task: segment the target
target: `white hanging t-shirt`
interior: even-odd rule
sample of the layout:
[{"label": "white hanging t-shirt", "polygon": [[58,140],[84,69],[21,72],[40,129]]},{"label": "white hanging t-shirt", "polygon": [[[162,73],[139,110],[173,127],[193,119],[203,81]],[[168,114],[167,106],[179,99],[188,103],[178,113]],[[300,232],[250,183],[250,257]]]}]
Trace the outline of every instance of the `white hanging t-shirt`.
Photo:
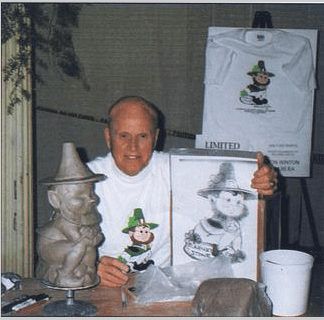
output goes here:
[{"label": "white hanging t-shirt", "polygon": [[[313,97],[313,91],[315,87],[315,73],[311,46],[308,38],[281,30],[235,29],[208,37],[206,53],[205,93],[203,124],[203,133],[216,135],[218,133],[244,137],[246,139],[260,133],[263,137],[270,136],[274,133],[295,134],[302,129],[308,113],[312,111]],[[260,94],[260,99],[265,99],[266,103],[257,105],[253,103],[248,87],[252,82],[252,77],[247,73],[252,71],[259,61],[263,61],[266,72],[271,72],[270,83]],[[245,89],[247,96],[240,98]]]},{"label": "white hanging t-shirt", "polygon": [[120,171],[115,163],[111,153],[104,157],[99,157],[88,163],[88,167],[95,173],[105,174],[107,179],[95,184],[95,192],[100,199],[98,210],[102,217],[102,221],[100,225],[105,238],[104,242],[99,248],[99,256],[105,255],[117,258],[123,252],[124,248],[131,244],[129,236],[121,231],[127,226],[129,217],[133,216],[135,208],[141,208],[146,222],[159,224],[157,228],[152,229],[155,238],[151,244],[152,257],[151,258],[157,266],[164,267],[170,265],[170,192],[169,153],[154,152],[149,163],[140,173],[135,176],[129,176]]}]

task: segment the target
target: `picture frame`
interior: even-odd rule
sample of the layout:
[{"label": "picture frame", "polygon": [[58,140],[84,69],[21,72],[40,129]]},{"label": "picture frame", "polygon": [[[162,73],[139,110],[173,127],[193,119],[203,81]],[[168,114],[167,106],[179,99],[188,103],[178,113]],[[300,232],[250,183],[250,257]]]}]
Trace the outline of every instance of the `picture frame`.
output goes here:
[{"label": "picture frame", "polygon": [[250,187],[252,177],[257,168],[257,152],[181,148],[181,149],[170,149],[171,200],[171,265],[176,266],[191,262],[215,257],[229,259],[234,277],[241,278],[247,278],[257,281],[260,276],[259,255],[264,249],[265,238],[264,207],[264,201],[259,201],[257,192]]}]

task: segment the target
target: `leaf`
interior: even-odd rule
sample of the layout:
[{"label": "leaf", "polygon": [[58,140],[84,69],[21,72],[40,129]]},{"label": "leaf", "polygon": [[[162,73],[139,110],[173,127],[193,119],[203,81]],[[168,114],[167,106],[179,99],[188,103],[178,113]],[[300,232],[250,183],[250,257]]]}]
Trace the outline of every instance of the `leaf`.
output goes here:
[{"label": "leaf", "polygon": [[72,28],[78,27],[78,19],[82,4],[68,3],[1,3],[1,37],[2,45],[11,39],[15,39],[20,51],[14,56],[8,59],[2,69],[4,82],[12,81],[15,86],[12,96],[7,108],[9,113],[13,113],[14,108],[22,101],[15,95],[19,89],[24,99],[31,99],[32,94],[21,88],[21,83],[25,79],[27,74],[32,75],[33,83],[46,84],[41,75],[35,72],[35,66],[47,70],[49,65],[43,59],[39,57],[40,52],[46,53],[63,72],[67,75],[82,80],[84,89],[90,91],[90,87],[87,83],[84,76],[82,66],[74,49],[72,34]]}]

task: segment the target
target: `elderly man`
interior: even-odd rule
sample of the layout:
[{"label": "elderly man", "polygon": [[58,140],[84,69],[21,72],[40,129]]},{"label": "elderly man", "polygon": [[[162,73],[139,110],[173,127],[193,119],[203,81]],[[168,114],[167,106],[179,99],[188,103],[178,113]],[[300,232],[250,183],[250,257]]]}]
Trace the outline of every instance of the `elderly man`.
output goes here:
[{"label": "elderly man", "polygon": [[[117,259],[129,243],[129,238],[122,233],[133,213],[134,208],[140,208],[146,219],[158,225],[154,230],[154,241],[151,246],[152,258],[157,266],[164,267],[169,265],[170,259],[169,215],[170,193],[169,158],[168,153],[153,151],[159,134],[158,123],[158,114],[156,109],[151,103],[140,97],[123,97],[113,104],[108,113],[109,120],[104,132],[105,141],[110,151],[105,157],[99,157],[88,163],[91,170],[96,173],[104,174],[109,178],[104,181],[97,183],[95,192],[100,198],[98,209],[103,216],[103,220],[101,225],[105,240],[103,244],[99,249],[100,259],[98,270],[102,284],[112,287],[120,287],[128,281],[129,266]],[[272,195],[276,187],[277,181],[277,174],[273,169],[263,163],[263,155],[258,158],[259,168],[255,173],[250,186],[265,195]]]}]

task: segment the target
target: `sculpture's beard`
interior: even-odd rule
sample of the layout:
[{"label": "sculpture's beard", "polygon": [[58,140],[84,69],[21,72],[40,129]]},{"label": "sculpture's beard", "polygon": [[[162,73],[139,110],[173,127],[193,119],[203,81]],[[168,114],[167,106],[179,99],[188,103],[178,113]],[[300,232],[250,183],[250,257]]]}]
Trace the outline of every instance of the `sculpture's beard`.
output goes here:
[{"label": "sculpture's beard", "polygon": [[101,217],[97,209],[97,207],[94,207],[89,213],[85,215],[81,215],[81,219],[80,224],[83,225],[93,225],[101,222]]},{"label": "sculpture's beard", "polygon": [[76,213],[66,212],[61,211],[59,212],[62,217],[69,222],[76,225],[82,225],[86,226],[93,225],[97,224],[101,222],[101,217],[98,211],[96,206],[95,206],[85,214]]}]

